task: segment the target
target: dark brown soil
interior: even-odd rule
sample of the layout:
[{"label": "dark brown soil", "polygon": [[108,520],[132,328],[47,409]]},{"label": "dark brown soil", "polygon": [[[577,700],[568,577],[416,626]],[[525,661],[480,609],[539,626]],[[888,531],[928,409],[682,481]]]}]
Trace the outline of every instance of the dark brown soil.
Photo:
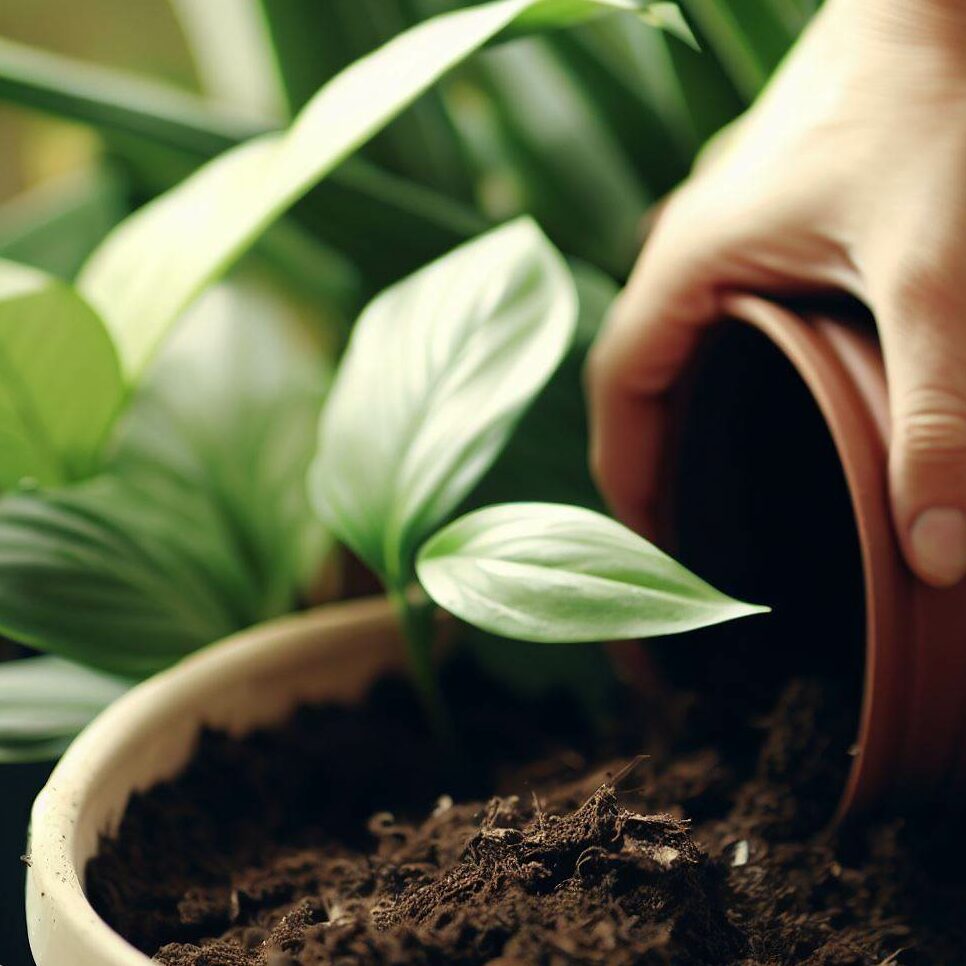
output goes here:
[{"label": "dark brown soil", "polygon": [[855,709],[851,696],[812,679],[792,680],[769,715],[735,720],[733,695],[664,695],[659,699],[629,698],[620,733],[594,731],[564,699],[524,705],[464,669],[452,672],[446,688],[458,718],[460,762],[435,750],[408,689],[398,681],[379,684],[363,707],[303,709],[286,728],[234,740],[217,733],[204,734],[196,759],[181,777],[132,800],[118,838],[105,843],[88,870],[88,893],[105,919],[133,943],[168,966],[296,966],[300,964],[560,964],[673,964],[677,966],[883,966],[887,964],[950,966],[966,961],[966,888],[960,830],[950,822],[885,818],[833,835],[822,831],[847,770]]}]

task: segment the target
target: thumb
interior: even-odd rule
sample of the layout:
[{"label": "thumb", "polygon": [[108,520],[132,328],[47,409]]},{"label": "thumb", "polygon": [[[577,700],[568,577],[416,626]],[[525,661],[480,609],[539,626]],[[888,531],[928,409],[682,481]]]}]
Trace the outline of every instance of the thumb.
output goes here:
[{"label": "thumb", "polygon": [[933,269],[923,273],[904,272],[902,279],[877,307],[889,382],[893,425],[890,464],[891,495],[896,525],[907,561],[920,578],[937,587],[950,587],[966,577],[966,299],[957,280]]}]

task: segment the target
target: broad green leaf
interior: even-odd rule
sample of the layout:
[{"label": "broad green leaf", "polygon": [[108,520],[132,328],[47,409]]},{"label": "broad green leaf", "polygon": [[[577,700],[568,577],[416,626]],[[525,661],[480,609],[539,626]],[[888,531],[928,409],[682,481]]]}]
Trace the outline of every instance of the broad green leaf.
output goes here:
[{"label": "broad green leaf", "polygon": [[[234,109],[250,112],[253,105],[261,105],[261,117],[282,118],[297,110],[339,69],[410,24],[393,17],[395,0],[374,0],[379,16],[362,0],[329,0],[323,5],[299,0],[197,3],[193,0],[175,0],[174,7],[182,22],[206,92]],[[349,159],[333,172],[298,218],[356,261],[364,270],[370,293],[490,226],[470,208],[390,170],[359,157]],[[262,254],[283,255],[283,267],[307,281],[312,277],[303,255],[312,255],[304,239],[297,248],[279,242],[284,230],[286,243],[297,237],[293,218],[275,225],[258,244]],[[442,163],[440,140],[429,138],[425,123],[408,139],[409,153],[433,169]],[[394,124],[415,122],[414,114],[425,105],[422,100]],[[351,19],[354,29],[348,37],[341,28],[344,16]],[[172,180],[157,190],[171,188]]]},{"label": "broad green leaf", "polygon": [[383,293],[361,314],[322,417],[319,453],[312,470],[311,489],[317,511],[344,542],[394,586],[408,581],[416,546],[456,508],[497,457],[523,411],[555,369],[572,338],[577,310],[573,281],[561,257],[531,220],[522,218],[465,245]]},{"label": "broad green leaf", "polygon": [[118,344],[125,372],[135,375],[142,369],[170,324],[213,277],[224,271],[276,217],[410,104],[445,73],[511,25],[543,26],[599,15],[603,8],[630,9],[639,6],[631,0],[495,0],[489,3],[443,15],[421,23],[345,69],[322,88],[304,108],[286,133],[262,136],[224,154],[163,197],[152,202],[121,225],[93,257],[80,276],[80,288],[104,316]]},{"label": "broad green leaf", "polygon": [[308,505],[303,478],[314,448],[316,427],[327,370],[307,331],[263,289],[233,282],[208,292],[156,361],[128,415],[105,474],[88,482],[45,492],[12,495],[0,500],[0,634],[97,668],[137,679],[165,668],[185,654],[245,626],[291,610],[328,544]]},{"label": "broad green leaf", "polygon": [[130,687],[130,682],[55,657],[40,656],[0,663],[0,763],[45,760],[58,756],[78,732],[102,710]]},{"label": "broad green leaf", "polygon": [[119,366],[113,345],[100,319],[69,286],[38,270],[0,260],[0,489],[8,488],[28,479],[46,486],[84,477],[94,466],[106,432],[121,402],[123,392]]},{"label": "broad green leaf", "polygon": [[463,512],[489,504],[516,501],[559,502],[603,509],[603,504],[591,477],[588,460],[589,438],[583,389],[583,372],[586,355],[609,308],[619,292],[616,283],[606,275],[582,263],[570,262],[578,296],[579,312],[575,338],[557,369],[523,416],[498,459],[461,507]]},{"label": "broad green leaf", "polygon": [[[332,371],[318,344],[319,315],[281,292],[278,285],[260,277],[246,277],[214,287],[189,312],[155,364],[124,427],[122,441],[111,468],[125,479],[161,484],[164,470],[176,472],[166,479],[178,489],[208,493],[226,527],[236,554],[247,565],[258,594],[252,599],[252,619],[263,619],[291,610],[297,596],[313,579],[331,541],[311,508],[304,480],[315,449],[320,409]],[[169,505],[178,499],[175,492],[164,499]]]},{"label": "broad green leaf", "polygon": [[157,491],[108,476],[46,494],[9,495],[0,500],[0,632],[17,641],[111,672],[139,679],[165,667],[183,655],[234,630],[244,618],[232,610],[232,602],[252,592],[241,564],[223,550],[222,525],[215,508],[199,494],[171,505],[157,501]]},{"label": "broad green leaf", "polygon": [[[327,0],[323,5],[309,0],[259,0],[258,5],[275,53],[274,58],[293,113],[304,105],[317,90],[339,71],[423,19],[412,0]],[[436,91],[429,90],[362,149],[362,155],[382,168],[442,193],[468,202],[472,196],[470,178],[454,128]]]},{"label": "broad green leaf", "polygon": [[417,574],[425,590],[440,605],[462,619],[489,632],[533,642],[556,643],[637,638],[679,633],[761,612],[768,609],[736,601],[719,592],[639,536],[612,519],[590,510],[556,504],[522,503],[489,507],[459,518],[430,539],[419,552]]}]

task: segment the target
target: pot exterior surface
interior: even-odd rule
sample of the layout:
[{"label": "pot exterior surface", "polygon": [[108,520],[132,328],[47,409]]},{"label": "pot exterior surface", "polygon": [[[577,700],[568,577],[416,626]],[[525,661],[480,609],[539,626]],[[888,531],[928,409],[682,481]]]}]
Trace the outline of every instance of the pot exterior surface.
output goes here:
[{"label": "pot exterior surface", "polygon": [[191,758],[200,729],[207,725],[241,735],[257,727],[278,724],[302,702],[357,700],[379,674],[404,667],[394,614],[382,598],[327,606],[317,611],[265,624],[202,650],[128,693],[94,721],[70,747],[34,804],[31,821],[26,903],[29,941],[37,966],[149,966],[151,960],[108,927],[89,904],[84,893],[84,871],[102,836],[116,831],[131,794],[175,776]]}]

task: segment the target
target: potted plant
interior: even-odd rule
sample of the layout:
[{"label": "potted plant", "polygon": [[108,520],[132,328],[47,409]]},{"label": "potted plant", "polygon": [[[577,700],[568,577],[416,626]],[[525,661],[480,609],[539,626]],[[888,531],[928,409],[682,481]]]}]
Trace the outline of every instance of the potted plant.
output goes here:
[{"label": "potted plant", "polygon": [[[6,732],[10,758],[62,747],[82,719],[76,709],[102,707],[101,695],[166,666],[203,643],[290,609],[306,596],[324,555],[320,525],[303,498],[300,467],[312,453],[310,425],[317,417],[330,363],[345,335],[341,322],[362,288],[355,267],[288,221],[264,231],[267,225],[441,75],[478,47],[500,35],[580,22],[614,10],[640,11],[653,21],[668,21],[667,13],[622,3],[513,4],[429,22],[324,88],[288,133],[253,138],[121,225],[88,259],[87,245],[67,254],[69,264],[85,263],[76,286],[65,285],[53,273],[4,262],[1,314],[5,352],[20,372],[15,395],[1,417],[7,448],[2,466],[5,539],[3,629],[11,638],[114,676],[91,686],[91,674],[58,665],[32,699],[51,708],[48,728],[35,713],[31,729]],[[24,102],[63,111],[134,139],[137,132],[178,157],[178,166],[258,132],[258,126],[225,119],[185,97],[128,83],[123,75],[81,69],[5,42],[0,59],[6,90]],[[340,107],[348,78],[365,87],[403,65],[424,42],[435,50],[424,76],[412,77],[357,113]],[[278,171],[265,190],[240,194],[250,202],[237,218],[209,213],[199,224],[214,233],[202,238],[189,222],[199,199],[232,207],[239,181],[263,176],[259,154],[272,155]],[[166,335],[197,292],[255,244],[242,272],[200,303],[169,346]],[[594,325],[613,283],[583,266],[587,327]],[[96,185],[109,200],[97,208],[96,218],[117,220],[119,186]],[[432,245],[484,229],[486,219],[465,217],[459,231],[435,236]],[[349,179],[388,188],[404,186],[367,171]],[[79,580],[92,590],[82,602],[57,596]],[[70,724],[55,706],[59,697],[71,704],[71,690],[81,696]],[[461,54],[435,42],[450,28],[465,47]],[[203,572],[194,592],[182,584],[187,563]],[[351,116],[352,125],[337,138],[328,137],[333,120]],[[7,245],[12,257],[30,255],[30,238]],[[148,284],[147,271],[160,271],[166,259],[172,274]],[[110,543],[115,527],[133,537],[128,546]],[[239,543],[248,571],[227,562]],[[22,668],[9,692],[25,694]],[[204,251],[200,258],[185,257],[189,241]],[[46,543],[34,539],[41,528],[55,536]],[[27,561],[18,547],[41,548]],[[97,626],[100,646],[91,644],[89,630]],[[247,419],[257,419],[259,434],[249,433]],[[138,251],[147,242],[153,253],[146,261]],[[65,208],[65,218],[78,207],[73,196]],[[63,617],[69,609],[84,618],[74,622]],[[134,560],[133,547],[152,548]],[[114,564],[127,558],[127,576]],[[312,138],[326,141],[321,155]]]},{"label": "potted plant", "polygon": [[[529,804],[505,795],[474,805],[441,795],[431,811],[400,816],[369,813],[407,800],[399,776],[468,748],[481,773],[497,771],[516,755],[505,739],[483,756],[473,721],[493,701],[512,709],[505,691],[436,691],[430,598],[489,632],[535,641],[594,640],[689,629],[754,611],[718,593],[639,538],[590,509],[542,502],[488,505],[487,492],[514,492],[546,427],[536,419],[577,321],[576,275],[584,309],[607,285],[586,268],[569,269],[531,221],[510,222],[389,289],[361,315],[323,414],[320,446],[310,473],[313,515],[299,485],[308,455],[304,445],[283,449],[285,471],[267,480],[218,472],[219,432],[190,401],[184,368],[207,353],[174,354],[163,412],[190,439],[202,428],[197,448],[152,431],[148,364],[183,309],[313,183],[461,57],[507,30],[530,30],[636,4],[502,1],[427,22],[339,75],[310,102],[285,135],[267,134],[230,151],[122,225],[90,259],[75,290],[11,266],[6,270],[10,314],[25,317],[25,298],[38,308],[35,345],[57,337],[82,367],[25,366],[27,401],[69,389],[91,399],[79,433],[53,405],[38,408],[52,448],[18,429],[17,483],[34,474],[41,489],[9,501],[12,539],[4,620],[16,636],[113,672],[140,677],[216,636],[213,621],[239,626],[287,609],[315,574],[325,524],[384,581],[401,625],[423,710],[363,696],[375,679],[402,666],[394,620],[383,604],[347,605],[263,628],[206,652],[132,692],[75,744],[37,805],[30,855],[30,925],[39,962],[140,963],[145,959],[117,934],[173,963],[293,961],[294,956],[341,956],[352,961],[561,957],[572,960],[736,961],[763,942],[840,958],[857,944],[870,955],[892,956],[903,930],[889,921],[860,936],[865,909],[852,908],[842,938],[833,937],[824,910],[808,907],[808,885],[794,891],[789,915],[771,897],[774,882],[814,847],[796,840],[783,865],[760,865],[771,841],[760,827],[798,827],[768,796],[827,773],[794,742],[794,722],[806,715],[811,740],[827,700],[800,682],[782,699],[757,769],[747,774],[748,750],[717,760],[709,744],[648,776],[646,813],[619,802],[616,790],[635,768],[607,772],[605,756],[571,769],[572,787],[513,781],[536,792]],[[90,630],[66,619],[65,594],[93,572],[109,582],[101,619],[126,600],[140,632],[91,642]],[[274,393],[296,388],[287,360],[250,410],[221,412],[263,455],[291,414],[277,411],[266,435],[246,433]],[[327,755],[342,769],[362,740],[359,774],[314,797],[289,780],[292,744],[307,749],[306,773],[333,778]],[[660,804],[706,815],[703,852],[676,816],[654,811]],[[366,819],[378,847],[346,865],[344,850]],[[417,800],[460,778],[460,769],[442,768],[413,790]],[[321,812],[278,835],[288,809],[303,801]],[[340,822],[346,799],[353,833],[319,841],[318,828]],[[282,515],[288,539],[278,542],[278,519],[259,526],[245,515],[254,507]],[[536,743],[568,756],[561,732],[536,727]],[[136,404],[108,450],[102,444],[131,398]],[[859,891],[883,878],[885,861],[863,869]],[[204,841],[214,814],[216,841],[241,844],[241,855]],[[299,704],[322,701],[329,708],[284,721]],[[224,502],[201,505],[209,473]],[[311,407],[308,383],[295,408],[298,422]],[[949,936],[940,925],[927,941],[948,949]],[[446,899],[451,893],[478,897],[468,909]],[[500,787],[482,780],[467,786],[484,796]],[[23,561],[41,533],[46,554]],[[188,127],[180,117],[165,129],[180,138]],[[649,15],[679,25],[664,4]],[[358,865],[385,871],[359,883]],[[735,883],[749,864],[764,876]],[[363,741],[375,715],[382,737]],[[815,875],[836,877],[828,856]],[[255,485],[282,483],[269,499]],[[191,636],[169,619],[188,616]],[[156,466],[176,469],[159,483]],[[627,751],[626,729],[612,748]]]},{"label": "potted plant", "polygon": [[[550,643],[660,634],[681,631],[759,611],[721,595],[634,534],[593,510],[556,504],[504,504],[470,512],[432,533],[464,500],[497,457],[520,414],[563,355],[575,328],[578,300],[565,263],[532,222],[524,220],[489,232],[382,294],[362,313],[323,413],[319,450],[310,475],[313,500],[335,531],[384,579],[406,643],[410,668],[438,740],[426,750],[445,757],[451,727],[446,695],[438,693],[432,654],[434,621],[410,587],[418,569],[421,586],[436,602],[485,630],[508,637]],[[185,763],[202,724],[227,724],[213,709],[220,706],[240,734],[257,724],[277,723],[307,698],[357,697],[375,674],[400,665],[392,621],[384,607],[368,604],[334,609],[250,634],[245,642],[229,642],[135,691],[97,724],[66,758],[36,807],[29,908],[36,952],[42,960],[87,947],[103,961],[138,962],[93,917],[77,889],[85,872],[74,846],[58,847],[54,866],[70,856],[70,899],[59,886],[64,870],[54,871],[47,843],[79,820],[91,845],[108,815],[88,813],[89,789],[99,788],[117,818],[129,793],[168,776]],[[153,729],[170,737],[145,758],[143,741]],[[94,895],[125,888],[92,874]],[[152,767],[132,771],[131,753]],[[141,716],[150,706],[156,714],[150,722]],[[91,766],[92,754],[108,771]]]}]

